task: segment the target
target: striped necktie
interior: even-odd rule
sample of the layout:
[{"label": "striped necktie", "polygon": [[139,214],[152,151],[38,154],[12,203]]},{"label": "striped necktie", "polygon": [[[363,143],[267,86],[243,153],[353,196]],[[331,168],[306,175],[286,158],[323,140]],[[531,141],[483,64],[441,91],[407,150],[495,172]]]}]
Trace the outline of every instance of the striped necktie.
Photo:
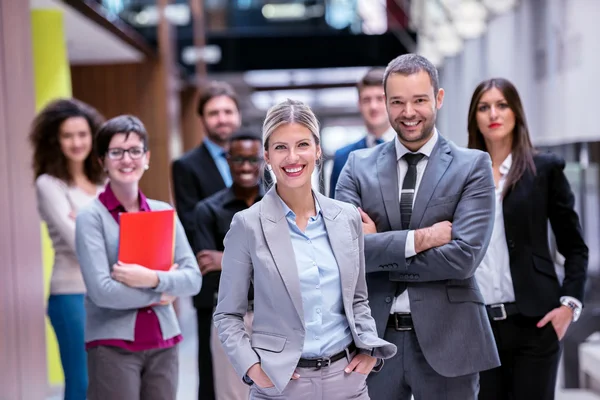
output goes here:
[{"label": "striped necktie", "polygon": [[417,178],[417,164],[425,155],[418,153],[407,153],[402,157],[408,162],[408,169],[403,181],[400,199],[400,203],[402,227],[403,231],[409,229],[410,221],[411,218]]}]

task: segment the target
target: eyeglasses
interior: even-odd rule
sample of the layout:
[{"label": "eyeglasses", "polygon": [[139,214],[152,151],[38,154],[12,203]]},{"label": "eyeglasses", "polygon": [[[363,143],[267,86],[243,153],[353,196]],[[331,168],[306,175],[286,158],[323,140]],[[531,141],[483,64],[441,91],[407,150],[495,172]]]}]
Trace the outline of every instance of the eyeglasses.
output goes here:
[{"label": "eyeglasses", "polygon": [[124,158],[125,153],[129,154],[130,158],[134,160],[142,158],[145,153],[146,153],[146,149],[139,147],[131,147],[133,148],[126,149],[118,148],[114,148],[108,149],[107,154],[108,158],[112,160],[120,160]]},{"label": "eyeglasses", "polygon": [[257,166],[263,161],[263,157],[247,157],[237,156],[231,157],[233,156],[227,156],[228,160],[234,165],[237,166],[241,166],[246,162],[248,162],[252,167]]}]

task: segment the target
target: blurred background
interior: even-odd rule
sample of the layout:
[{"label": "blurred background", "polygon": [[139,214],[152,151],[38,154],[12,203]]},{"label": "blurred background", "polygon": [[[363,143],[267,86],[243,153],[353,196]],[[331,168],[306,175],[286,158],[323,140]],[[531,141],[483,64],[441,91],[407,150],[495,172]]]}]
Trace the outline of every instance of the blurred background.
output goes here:
[{"label": "blurred background", "polygon": [[[314,186],[327,193],[334,151],[365,136],[365,127],[358,111],[357,82],[371,66],[386,66],[395,56],[416,51],[436,64],[446,96],[436,124],[442,135],[465,147],[467,140],[467,110],[472,91],[480,80],[496,76],[508,78],[517,86],[523,100],[534,145],[558,153],[567,160],[567,174],[577,198],[577,206],[590,250],[589,304],[600,304],[597,277],[600,271],[600,251],[596,244],[600,235],[600,129],[595,121],[600,65],[597,43],[600,2],[593,0],[120,0],[0,0],[0,252],[2,260],[0,283],[0,400],[60,398],[63,377],[52,331],[44,321],[44,309],[52,250],[37,217],[30,165],[31,151],[25,137],[35,113],[52,99],[73,96],[94,106],[108,118],[125,113],[137,114],[148,127],[153,164],[143,180],[142,189],[149,197],[171,202],[170,165],[173,159],[202,142],[203,132],[195,107],[199,87],[211,80],[227,80],[239,94],[243,125],[259,132],[268,107],[288,97],[309,103],[321,121],[324,162]],[[580,378],[580,390],[560,390],[564,399],[591,398],[600,393],[600,341],[593,335],[575,349],[581,357],[576,372]],[[183,304],[181,316],[186,336],[182,362],[182,399],[195,398],[195,340],[191,305]]]}]

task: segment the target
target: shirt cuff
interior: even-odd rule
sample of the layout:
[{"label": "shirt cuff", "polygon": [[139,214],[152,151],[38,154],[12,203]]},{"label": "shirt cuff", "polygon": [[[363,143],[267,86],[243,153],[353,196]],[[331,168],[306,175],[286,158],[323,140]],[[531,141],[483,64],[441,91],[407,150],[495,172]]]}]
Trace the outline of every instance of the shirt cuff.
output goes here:
[{"label": "shirt cuff", "polygon": [[582,309],[582,303],[577,299],[573,297],[569,296],[562,296],[561,298],[560,296],[560,301],[567,300],[571,301],[575,303],[579,309]]},{"label": "shirt cuff", "polygon": [[414,230],[410,230],[407,235],[406,237],[405,248],[405,258],[409,258],[414,256],[417,254],[415,250],[414,235]]}]

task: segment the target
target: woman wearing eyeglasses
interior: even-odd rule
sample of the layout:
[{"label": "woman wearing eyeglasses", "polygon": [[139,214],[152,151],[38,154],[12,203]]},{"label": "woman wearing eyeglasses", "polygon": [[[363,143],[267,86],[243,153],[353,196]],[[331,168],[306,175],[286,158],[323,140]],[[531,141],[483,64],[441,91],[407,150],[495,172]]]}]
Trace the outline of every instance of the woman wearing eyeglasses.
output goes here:
[{"label": "woman wearing eyeglasses", "polygon": [[[86,300],[86,343],[89,379],[88,400],[120,399],[175,400],[178,380],[178,359],[177,344],[183,339],[172,303],[176,297],[198,294],[202,280],[197,263],[178,218],[176,224],[174,266],[167,272],[151,270],[139,265],[121,263],[118,259],[119,231],[119,217],[120,213],[170,209],[169,205],[159,201],[147,199],[139,189],[139,181],[149,166],[150,153],[147,149],[148,136],[142,122],[134,116],[120,116],[107,121],[96,134],[96,149],[109,181],[103,193],[76,216],[76,249],[87,291]],[[144,233],[140,231],[140,241],[144,240]]]}]

